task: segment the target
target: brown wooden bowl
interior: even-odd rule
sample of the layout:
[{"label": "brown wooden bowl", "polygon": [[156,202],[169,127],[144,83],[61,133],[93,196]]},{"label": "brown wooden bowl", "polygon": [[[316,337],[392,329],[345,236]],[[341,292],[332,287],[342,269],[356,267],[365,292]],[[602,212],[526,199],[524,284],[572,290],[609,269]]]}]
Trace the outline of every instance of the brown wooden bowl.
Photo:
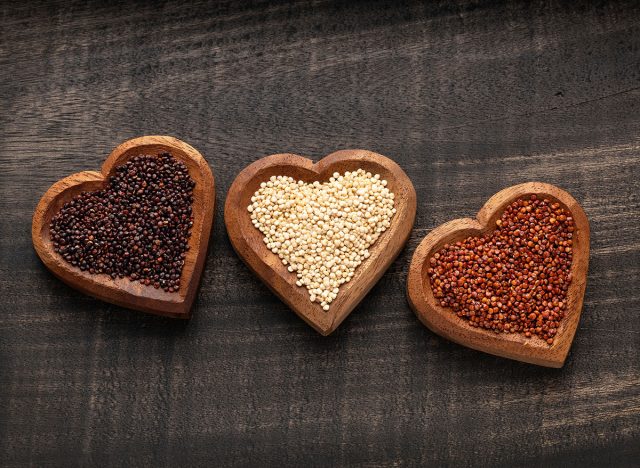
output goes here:
[{"label": "brown wooden bowl", "polygon": [[[237,177],[228,192],[225,207],[225,222],[228,234],[234,249],[251,270],[281,299],[311,326],[324,336],[335,330],[380,278],[400,252],[408,239],[414,222],[416,210],[416,195],[413,185],[402,169],[393,161],[381,155],[366,150],[343,150],[328,155],[316,164],[309,159],[293,154],[277,154],[260,159],[244,169]],[[306,288],[296,286],[296,274],[288,271],[279,258],[265,246],[261,232],[253,226],[247,207],[251,204],[250,199],[258,189],[261,182],[267,181],[272,175],[283,175],[307,182],[327,181],[334,172],[352,171],[361,168],[387,180],[389,189],[395,194],[395,207],[397,211],[391,220],[391,225],[369,249],[370,255],[356,270],[351,281],[342,285],[337,297],[332,303],[329,311],[324,311],[319,304],[310,302]]]},{"label": "brown wooden bowl", "polygon": [[[124,142],[111,152],[103,164],[101,171],[84,171],[69,176],[53,184],[42,197],[33,215],[32,238],[35,250],[47,268],[68,285],[96,298],[125,307],[155,314],[179,318],[189,318],[191,306],[194,300],[206,256],[214,213],[215,196],[214,177],[206,161],[198,151],[186,143],[170,136],[144,136]],[[148,154],[154,155],[166,150],[187,166],[191,178],[195,181],[193,206],[194,222],[178,291],[172,293],[123,278],[112,279],[108,274],[91,274],[71,265],[55,252],[50,237],[50,221],[66,202],[82,192],[99,190],[105,187],[107,178],[115,172],[115,168],[137,155]]]},{"label": "brown wooden bowl", "polygon": [[[432,331],[450,340],[465,346],[499,356],[548,367],[562,367],[572,343],[580,318],[586,284],[589,255],[590,229],[587,217],[577,201],[566,192],[554,186],[544,183],[532,182],[518,185],[502,190],[489,199],[478,213],[476,219],[467,218],[450,221],[431,231],[419,245],[412,258],[407,283],[408,300],[419,319]],[[526,338],[521,334],[497,334],[492,331],[473,327],[448,308],[441,307],[434,297],[427,273],[430,258],[446,244],[460,241],[468,237],[479,236],[494,230],[498,219],[509,204],[518,199],[532,194],[555,201],[572,213],[576,228],[573,234],[573,259],[571,267],[572,280],[567,293],[567,313],[561,323],[553,344],[549,345],[539,337]]]}]

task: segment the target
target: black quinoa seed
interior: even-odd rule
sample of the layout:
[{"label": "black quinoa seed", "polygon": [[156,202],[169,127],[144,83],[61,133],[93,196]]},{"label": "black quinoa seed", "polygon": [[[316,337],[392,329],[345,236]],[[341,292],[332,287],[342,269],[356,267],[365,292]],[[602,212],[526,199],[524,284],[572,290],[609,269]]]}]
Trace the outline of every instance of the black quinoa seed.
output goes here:
[{"label": "black quinoa seed", "polygon": [[193,223],[192,207],[194,182],[191,178],[185,165],[167,153],[161,153],[156,156],[140,155],[117,167],[114,175],[109,178],[107,188],[93,192],[83,192],[65,204],[52,219],[50,225],[50,235],[54,249],[68,263],[92,274],[106,274],[113,278],[127,278],[145,285],[171,292],[178,291],[180,284],[180,279]]}]

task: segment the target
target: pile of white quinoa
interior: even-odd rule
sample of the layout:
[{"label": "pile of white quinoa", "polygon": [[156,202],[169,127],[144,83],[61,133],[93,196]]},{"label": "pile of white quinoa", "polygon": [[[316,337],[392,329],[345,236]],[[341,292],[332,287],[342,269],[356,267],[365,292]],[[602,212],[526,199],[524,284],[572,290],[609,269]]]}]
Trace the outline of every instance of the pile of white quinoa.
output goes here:
[{"label": "pile of white quinoa", "polygon": [[311,301],[318,303],[326,312],[339,292],[339,287],[352,279],[356,268],[369,256],[369,248],[390,225],[391,219],[396,212],[394,205],[394,195],[386,186],[388,181],[361,169],[343,174],[334,173],[328,182],[321,183],[317,181],[310,184],[284,176],[272,176],[269,181],[263,182],[255,193],[248,208],[254,226],[262,232],[266,246],[287,265],[290,272],[295,272],[297,276],[296,286],[306,286]]}]

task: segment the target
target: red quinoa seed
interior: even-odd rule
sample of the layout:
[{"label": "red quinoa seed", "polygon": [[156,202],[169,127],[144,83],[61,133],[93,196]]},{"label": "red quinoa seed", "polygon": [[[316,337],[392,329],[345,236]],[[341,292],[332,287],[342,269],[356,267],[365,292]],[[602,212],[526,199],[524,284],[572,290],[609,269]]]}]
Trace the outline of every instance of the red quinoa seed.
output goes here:
[{"label": "red quinoa seed", "polygon": [[575,226],[570,212],[555,202],[534,196],[519,199],[510,204],[496,223],[496,228],[492,233],[477,237],[471,237],[451,244],[447,244],[429,260],[428,275],[434,296],[441,306],[449,308],[473,327],[491,330],[497,333],[520,333],[527,337],[537,336],[551,345],[566,311],[567,293],[571,281],[572,241]]}]

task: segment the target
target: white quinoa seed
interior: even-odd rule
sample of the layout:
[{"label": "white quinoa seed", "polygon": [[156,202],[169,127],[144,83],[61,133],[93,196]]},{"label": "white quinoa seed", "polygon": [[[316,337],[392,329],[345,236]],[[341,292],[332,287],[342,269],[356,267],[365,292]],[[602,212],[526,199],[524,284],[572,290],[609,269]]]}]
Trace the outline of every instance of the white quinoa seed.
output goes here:
[{"label": "white quinoa seed", "polygon": [[353,278],[355,270],[370,254],[368,249],[390,225],[391,219],[396,212],[394,205],[395,196],[387,187],[387,181],[362,169],[342,174],[335,172],[328,182],[321,183],[317,181],[310,184],[285,176],[273,176],[266,182],[262,182],[252,198],[248,209],[254,226],[262,232],[266,246],[279,257],[290,272],[295,272],[297,278],[296,285],[308,288],[310,301],[318,303],[326,312],[339,292],[339,287]]}]

